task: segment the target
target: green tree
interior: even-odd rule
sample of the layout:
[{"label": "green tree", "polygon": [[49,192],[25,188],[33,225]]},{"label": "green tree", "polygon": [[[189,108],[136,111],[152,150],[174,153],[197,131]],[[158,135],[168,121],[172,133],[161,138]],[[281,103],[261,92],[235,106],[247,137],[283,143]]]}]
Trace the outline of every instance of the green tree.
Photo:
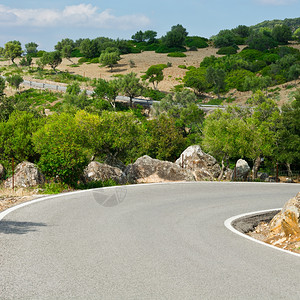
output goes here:
[{"label": "green tree", "polygon": [[114,64],[115,65],[121,59],[119,53],[117,52],[110,52],[106,51],[100,54],[99,61],[103,66],[107,66],[111,68],[111,73],[113,69]]},{"label": "green tree", "polygon": [[164,114],[163,114],[156,118],[151,120],[147,122],[146,126],[149,138],[148,143],[147,154],[154,158],[165,160],[175,161],[179,156],[181,152],[185,149],[186,145],[185,140],[180,130],[176,127],[174,119]]},{"label": "green tree", "polygon": [[288,172],[291,178],[292,176],[291,164],[296,163],[300,164],[300,90],[298,89],[295,94],[295,100],[290,104],[286,104],[282,106],[282,116],[280,125],[279,129],[279,133],[278,148],[276,152],[278,161],[286,164]]},{"label": "green tree", "polygon": [[208,85],[208,83],[206,79],[206,68],[199,67],[201,68],[192,68],[191,70],[187,71],[183,79],[184,85],[193,89],[196,95],[200,95],[207,89]]},{"label": "green tree", "polygon": [[108,100],[115,111],[116,107],[116,99],[119,93],[120,87],[120,82],[116,79],[108,81],[107,81],[103,79],[98,79],[97,83],[94,89],[94,96],[104,99]]},{"label": "green tree", "polygon": [[260,166],[262,157],[276,158],[275,152],[276,150],[276,145],[278,141],[278,129],[280,122],[281,117],[279,109],[274,100],[271,99],[265,96],[261,91],[257,91],[249,102],[250,107],[251,105],[252,112],[251,116],[247,119],[247,123],[251,129],[253,133],[253,139],[249,143],[249,150],[248,157],[253,160],[253,165],[252,174],[254,180],[257,176],[257,173]]},{"label": "green tree", "polygon": [[130,107],[132,107],[133,102],[133,98],[142,95],[144,88],[143,84],[140,82],[140,78],[138,78],[136,73],[131,72],[131,73],[125,75],[121,77],[120,76],[119,83],[120,90],[125,96],[129,97],[130,103]]},{"label": "green tree", "polygon": [[5,83],[5,79],[4,78],[0,76],[0,100],[4,95]]},{"label": "green tree", "polygon": [[132,34],[132,38],[131,36],[132,40],[139,43],[144,41],[144,34],[141,30],[137,32],[133,35]]},{"label": "green tree", "polygon": [[175,47],[179,47],[177,48],[183,47],[185,42],[185,38],[188,36],[188,32],[186,30],[182,25],[179,24],[175,26],[172,26],[171,31],[167,32],[167,33],[162,39],[163,44],[170,48]]},{"label": "green tree", "polygon": [[75,118],[81,133],[85,138],[85,143],[91,151],[92,157],[99,157],[104,160],[108,160],[113,163],[120,161],[124,163],[130,163],[137,159],[143,152],[144,147],[145,131],[142,125],[131,112],[113,112],[103,111],[100,117],[83,111],[81,111],[76,114]]},{"label": "green tree", "polygon": [[62,61],[62,57],[60,51],[54,51],[52,52],[45,52],[42,57],[41,60],[41,61],[43,65],[47,65],[47,64],[53,69],[56,74],[57,72],[56,68]]},{"label": "green tree", "polygon": [[9,163],[13,157],[17,164],[25,160],[29,161],[34,162],[39,158],[34,148],[32,140],[32,136],[36,130],[40,127],[41,121],[32,113],[27,112],[23,111],[13,111],[6,122],[0,122],[0,159],[7,167],[8,161]]},{"label": "green tree", "polygon": [[217,95],[219,99],[220,97],[220,91],[224,90],[225,88],[226,83],[225,82],[226,72],[222,69],[218,68],[208,67],[206,71],[206,81],[210,84],[212,84],[214,88],[214,91]]},{"label": "green tree", "polygon": [[158,84],[164,79],[163,70],[165,67],[162,65],[153,65],[151,66],[150,66],[143,77],[144,80],[148,80],[149,82],[153,84],[153,88],[156,89],[158,88]]},{"label": "green tree", "polygon": [[11,59],[12,63],[14,63],[14,59],[21,56],[22,55],[22,51],[21,44],[19,41],[9,41],[11,42],[7,42],[4,46],[4,52],[6,57],[10,59]]},{"label": "green tree", "polygon": [[276,42],[277,41],[280,44],[288,44],[288,43],[292,38],[292,32],[290,27],[284,24],[280,25],[276,25],[272,30],[272,36]]},{"label": "green tree", "polygon": [[249,36],[251,31],[249,27],[245,25],[240,25],[238,26],[232,30],[232,32],[238,35],[243,38],[245,38]]},{"label": "green tree", "polygon": [[293,32],[295,33],[293,33],[296,38],[296,40],[297,38],[299,42],[300,40],[300,27],[298,28]]},{"label": "green tree", "polygon": [[39,45],[34,42],[30,42],[30,43],[25,44],[25,47],[27,55],[30,55],[35,56],[37,54],[38,50],[37,51],[38,46]]},{"label": "green tree", "polygon": [[84,135],[82,135],[76,122],[74,117],[69,114],[63,113],[59,115],[52,115],[47,118],[46,124],[34,133],[33,138],[35,149],[39,154],[40,158],[38,164],[42,172],[48,177],[57,179],[68,184],[75,184],[79,178],[88,162],[87,157],[87,150],[84,146]]},{"label": "green tree", "polygon": [[215,47],[219,48],[223,47],[234,46],[236,47],[235,35],[231,30],[225,29],[227,30],[222,30],[215,36],[212,39],[215,46]]},{"label": "green tree", "polygon": [[79,95],[81,91],[81,90],[80,86],[78,82],[74,82],[74,83],[68,85],[66,91],[67,94],[75,95]]},{"label": "green tree", "polygon": [[100,53],[99,49],[98,48],[98,44],[96,40],[85,39],[81,41],[79,49],[80,49],[80,52],[85,56],[83,57],[90,58],[99,57]]},{"label": "green tree", "polygon": [[144,40],[150,44],[155,43],[156,41],[157,32],[152,30],[148,30],[144,32],[143,37],[144,35]]},{"label": "green tree", "polygon": [[11,75],[6,78],[6,80],[9,84],[9,85],[17,90],[19,90],[20,84],[24,81],[23,78],[19,75]]},{"label": "green tree", "polygon": [[264,32],[258,31],[259,32],[255,31],[251,33],[251,34],[247,40],[247,45],[248,43],[249,48],[254,49],[261,51],[263,51],[276,47],[278,44],[273,38],[271,35],[272,34],[265,31]]},{"label": "green tree", "polygon": [[219,160],[222,164],[222,171],[219,177],[220,180],[223,176],[224,170],[228,166],[230,158],[235,158],[246,157],[248,154],[249,141],[252,140],[253,133],[251,129],[248,125],[245,119],[250,114],[247,110],[232,106],[230,106],[225,110],[221,110],[219,109],[208,115],[204,122],[203,137],[202,145],[204,149]]},{"label": "green tree", "polygon": [[194,93],[186,89],[173,95],[173,96],[169,94],[158,103],[154,103],[152,107],[152,111],[154,115],[158,116],[166,114],[175,121],[175,125],[180,131],[183,136],[187,138],[188,143],[194,144],[200,142],[202,134],[202,124],[204,120],[204,112],[196,104],[196,98]]}]

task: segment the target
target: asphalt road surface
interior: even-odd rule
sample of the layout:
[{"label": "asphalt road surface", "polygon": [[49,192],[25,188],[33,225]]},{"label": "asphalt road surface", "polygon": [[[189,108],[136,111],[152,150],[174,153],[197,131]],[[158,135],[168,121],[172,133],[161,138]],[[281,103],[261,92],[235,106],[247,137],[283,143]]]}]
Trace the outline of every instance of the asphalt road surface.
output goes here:
[{"label": "asphalt road surface", "polygon": [[300,185],[291,184],[221,183],[197,182],[199,183],[184,183],[126,186],[82,192],[46,200],[23,207],[8,214],[0,222],[0,299],[157,299],[300,299],[300,258],[265,246],[243,238],[229,231],[223,224],[227,218],[243,213],[280,207],[291,197],[300,191]]}]

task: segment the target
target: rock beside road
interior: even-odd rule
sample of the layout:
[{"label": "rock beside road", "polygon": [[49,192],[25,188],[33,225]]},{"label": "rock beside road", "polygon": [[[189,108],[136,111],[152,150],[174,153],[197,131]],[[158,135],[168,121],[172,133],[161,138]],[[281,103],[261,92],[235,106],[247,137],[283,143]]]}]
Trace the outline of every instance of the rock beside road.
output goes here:
[{"label": "rock beside road", "polygon": [[[18,164],[15,170],[14,179],[14,186],[19,188],[23,187],[24,188],[36,186],[44,183],[45,182],[45,178],[44,176],[34,164],[26,161],[22,162],[22,163]],[[12,188],[13,186],[13,178],[11,177],[4,181],[4,187],[7,188]]]},{"label": "rock beside road", "polygon": [[110,179],[114,180],[117,184],[125,184],[126,182],[126,176],[124,172],[120,169],[116,167],[112,167],[112,166],[94,161],[93,161],[85,168],[83,176],[85,182],[100,181],[104,181]]},{"label": "rock beside road", "polygon": [[125,170],[127,177],[128,183],[157,183],[161,182],[184,181],[196,181],[191,171],[181,168],[178,164],[166,161],[162,161],[157,159],[153,159],[149,156],[145,155],[145,156],[138,158],[134,163],[127,166]]},{"label": "rock beside road", "polygon": [[5,169],[3,165],[1,163],[0,165],[0,180],[2,180],[4,178],[5,174]]},{"label": "rock beside road", "polygon": [[204,152],[199,145],[194,145],[187,148],[180,156],[176,161],[176,164],[180,166],[184,169],[191,171],[194,176],[196,181],[207,180],[212,180],[217,179],[221,172],[221,169],[216,159],[210,155]]},{"label": "rock beside road", "polygon": [[247,161],[243,160],[244,159],[239,159],[236,164],[235,169],[232,175],[232,180],[246,180],[248,175],[249,175],[250,170],[251,170],[249,165],[248,165]]},{"label": "rock beside road", "polygon": [[260,240],[275,246],[288,250],[300,253],[300,191],[296,196],[292,198],[287,202],[279,213],[275,215],[269,223],[263,222],[258,225],[253,232],[250,232],[249,235]]}]

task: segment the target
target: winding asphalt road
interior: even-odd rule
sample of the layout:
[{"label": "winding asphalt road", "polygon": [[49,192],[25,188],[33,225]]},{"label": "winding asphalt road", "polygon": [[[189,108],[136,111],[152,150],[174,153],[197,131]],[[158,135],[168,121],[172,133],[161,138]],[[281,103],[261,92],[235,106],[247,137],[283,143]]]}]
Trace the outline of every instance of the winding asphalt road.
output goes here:
[{"label": "winding asphalt road", "polygon": [[52,198],[23,207],[7,214],[0,222],[0,299],[165,299],[300,299],[300,258],[253,242],[230,232],[223,224],[227,218],[243,213],[280,207],[300,190],[300,186],[295,184],[221,183],[198,182],[127,186],[81,192]]}]

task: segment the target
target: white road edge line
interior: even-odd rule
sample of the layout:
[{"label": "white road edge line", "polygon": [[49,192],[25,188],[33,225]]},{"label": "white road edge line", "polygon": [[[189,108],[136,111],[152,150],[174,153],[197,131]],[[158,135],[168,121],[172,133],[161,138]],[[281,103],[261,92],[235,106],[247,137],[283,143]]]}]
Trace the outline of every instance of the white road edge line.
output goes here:
[{"label": "white road edge line", "polygon": [[234,228],[232,225],[232,223],[236,220],[240,218],[246,217],[251,215],[267,213],[268,212],[281,210],[283,208],[278,208],[276,209],[272,209],[259,211],[242,214],[229,218],[226,220],[224,222],[225,227],[234,233],[244,238],[248,239],[252,241],[260,244],[286,253],[292,255],[300,257],[300,254],[283,249],[266,243],[256,239],[243,233],[242,233]]},{"label": "white road edge line", "polygon": [[77,191],[64,193],[53,195],[43,197],[25,202],[9,208],[1,212],[0,213],[0,221],[7,215],[12,212],[18,209],[32,204],[51,199],[76,194],[102,189],[112,189],[120,187],[135,187],[147,185],[156,185],[171,184],[186,183],[183,181],[181,182],[173,182],[151,183],[137,184],[123,185],[119,185],[107,187],[97,188],[85,190],[81,190]]}]

